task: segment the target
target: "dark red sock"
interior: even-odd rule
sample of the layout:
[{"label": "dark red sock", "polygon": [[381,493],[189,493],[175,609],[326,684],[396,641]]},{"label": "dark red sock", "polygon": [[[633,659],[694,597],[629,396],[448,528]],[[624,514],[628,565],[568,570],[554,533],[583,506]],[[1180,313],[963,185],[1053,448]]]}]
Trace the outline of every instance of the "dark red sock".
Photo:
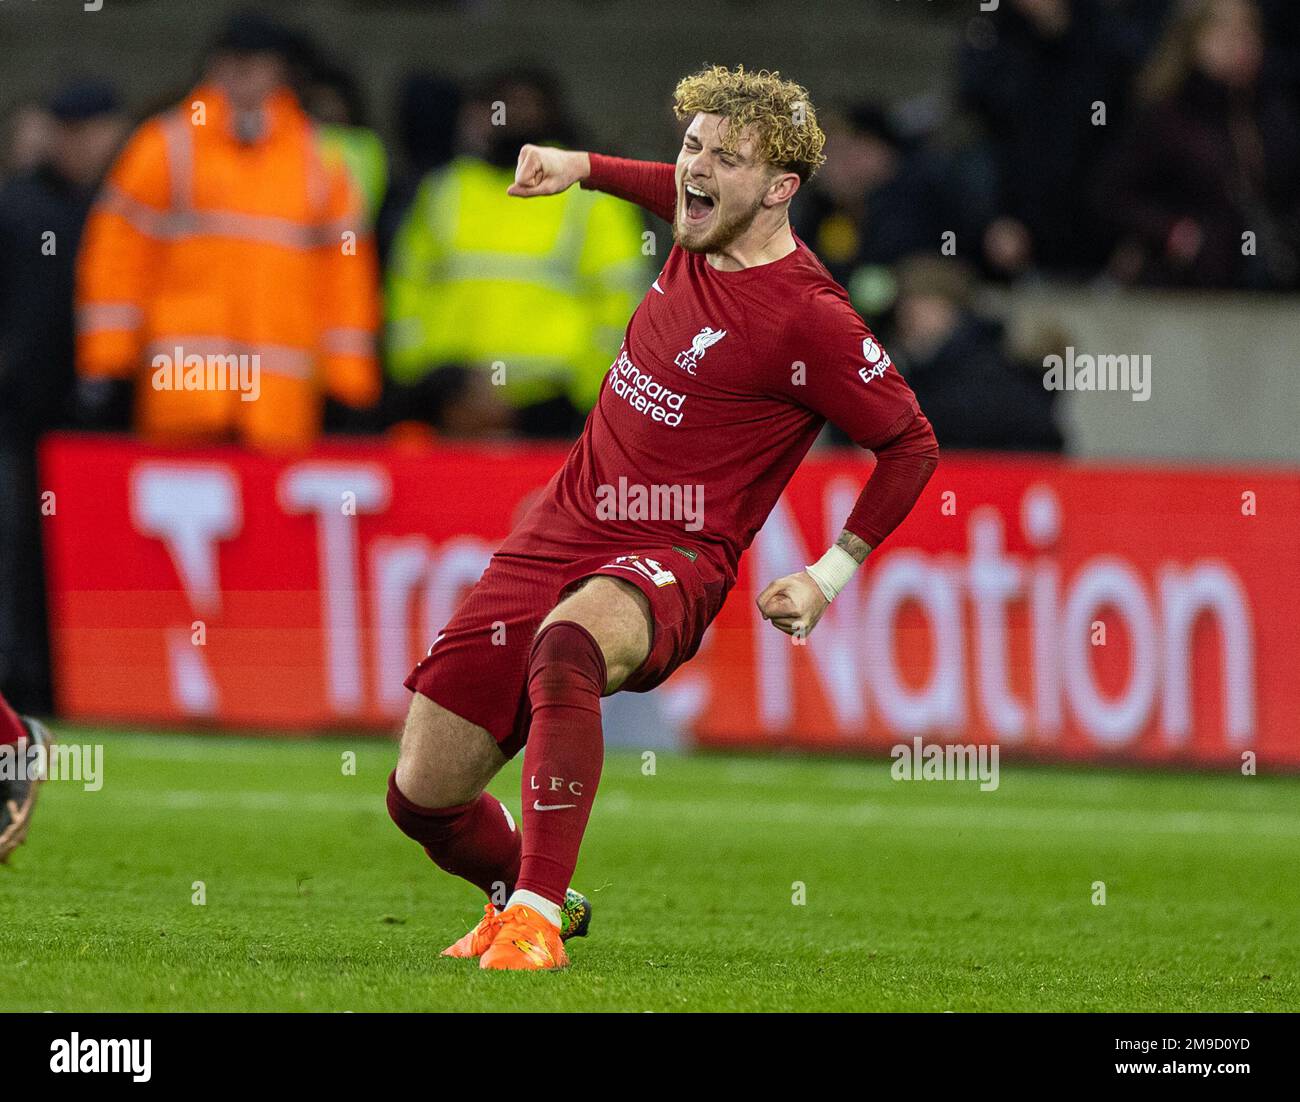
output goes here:
[{"label": "dark red sock", "polygon": [[20,738],[27,738],[27,733],[19,718],[4,698],[0,695],[0,745],[16,744]]},{"label": "dark red sock", "polygon": [[503,905],[513,890],[519,873],[521,854],[520,835],[504,806],[485,791],[477,799],[456,807],[429,809],[412,803],[398,790],[395,771],[389,776],[387,805],[390,816],[403,832],[421,844],[430,858],[442,869],[477,886],[496,904]]},{"label": "dark red sock", "polygon": [[603,655],[591,634],[575,622],[557,621],[544,628],[534,641],[530,657],[528,691],[533,715],[525,751],[522,784],[524,837],[523,856],[516,888],[530,891],[561,905],[572,878],[604,761],[600,703],[607,675]]}]

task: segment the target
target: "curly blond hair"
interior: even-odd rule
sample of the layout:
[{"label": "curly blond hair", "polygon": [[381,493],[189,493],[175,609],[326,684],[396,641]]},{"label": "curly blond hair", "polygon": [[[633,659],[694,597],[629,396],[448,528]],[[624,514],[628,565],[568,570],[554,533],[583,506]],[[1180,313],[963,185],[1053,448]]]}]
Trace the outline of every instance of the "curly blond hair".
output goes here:
[{"label": "curly blond hair", "polygon": [[677,84],[674,94],[674,111],[679,120],[700,113],[722,115],[730,121],[722,147],[734,155],[747,128],[753,126],[757,155],[764,161],[787,171],[794,171],[805,184],[825,161],[823,151],[825,136],[817,122],[816,114],[806,89],[794,82],[782,79],[777,71],[760,70],[747,72],[742,64],[731,70],[715,64],[684,78]]}]

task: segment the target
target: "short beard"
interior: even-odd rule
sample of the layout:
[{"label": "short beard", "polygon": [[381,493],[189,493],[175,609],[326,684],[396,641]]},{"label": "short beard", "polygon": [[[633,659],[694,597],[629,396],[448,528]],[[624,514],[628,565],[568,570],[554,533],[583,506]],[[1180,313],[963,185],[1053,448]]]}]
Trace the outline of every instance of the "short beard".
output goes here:
[{"label": "short beard", "polygon": [[702,240],[689,244],[683,241],[679,227],[679,219],[675,211],[672,226],[674,241],[685,250],[695,253],[706,253],[723,251],[748,230],[763,205],[763,196],[760,194],[748,211],[738,214],[727,222],[719,220]]}]

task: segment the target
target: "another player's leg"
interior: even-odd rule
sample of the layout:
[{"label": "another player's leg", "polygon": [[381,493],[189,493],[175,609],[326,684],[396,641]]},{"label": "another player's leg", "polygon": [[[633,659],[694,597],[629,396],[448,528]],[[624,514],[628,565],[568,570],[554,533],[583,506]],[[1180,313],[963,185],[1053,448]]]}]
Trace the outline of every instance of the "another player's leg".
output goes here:
[{"label": "another player's leg", "polygon": [[653,630],[648,600],[632,585],[606,576],[596,576],[560,602],[543,621],[533,641],[528,667],[528,694],[532,713],[522,779],[524,840],[518,879],[490,948],[481,957],[482,968],[533,970],[564,967],[568,962],[561,938],[562,911],[604,762],[600,699],[604,692],[615,690],[644,662],[649,652]]},{"label": "another player's leg", "polygon": [[15,756],[13,775],[0,780],[0,862],[6,861],[9,855],[26,837],[40,784],[44,777],[32,771],[40,766],[31,753],[37,747],[50,745],[52,740],[48,732],[39,721],[18,716],[4,699],[0,696],[0,751]]}]

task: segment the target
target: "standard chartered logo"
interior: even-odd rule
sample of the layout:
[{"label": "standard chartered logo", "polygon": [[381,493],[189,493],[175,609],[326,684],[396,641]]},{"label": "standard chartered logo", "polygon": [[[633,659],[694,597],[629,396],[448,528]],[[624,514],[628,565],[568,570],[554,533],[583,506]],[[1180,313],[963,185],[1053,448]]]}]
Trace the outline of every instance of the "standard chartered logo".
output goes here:
[{"label": "standard chartered logo", "polygon": [[674,428],[681,423],[683,415],[681,411],[686,398],[684,394],[674,391],[658,382],[649,374],[639,370],[623,350],[619,355],[608,376],[610,389],[642,415]]}]

